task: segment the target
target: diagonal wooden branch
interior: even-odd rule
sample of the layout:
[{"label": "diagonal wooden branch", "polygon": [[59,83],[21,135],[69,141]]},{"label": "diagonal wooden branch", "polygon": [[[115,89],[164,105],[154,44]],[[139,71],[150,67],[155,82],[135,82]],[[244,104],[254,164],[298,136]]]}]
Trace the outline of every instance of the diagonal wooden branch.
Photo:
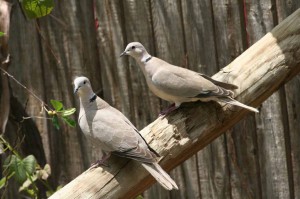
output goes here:
[{"label": "diagonal wooden branch", "polygon": [[[246,104],[254,106],[258,106],[280,87],[288,81],[300,71],[300,8],[281,23],[264,37],[218,73],[213,78],[235,84],[240,87],[236,92],[237,99]],[[206,146],[249,113],[248,111],[235,107],[230,107],[226,106],[222,107],[215,103],[193,103],[186,105],[165,118],[159,118],[142,130],[142,133],[153,148],[157,150],[163,157],[161,163],[166,170],[170,170],[180,164],[201,149]],[[137,162],[114,158],[110,162],[110,167],[104,167],[86,171],[53,195],[51,198],[132,198],[142,192],[152,184],[154,180]]]}]

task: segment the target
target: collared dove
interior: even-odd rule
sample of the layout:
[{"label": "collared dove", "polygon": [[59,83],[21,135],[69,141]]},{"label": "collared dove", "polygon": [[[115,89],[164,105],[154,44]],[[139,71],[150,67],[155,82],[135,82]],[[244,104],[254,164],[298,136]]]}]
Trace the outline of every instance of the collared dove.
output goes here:
[{"label": "collared dove", "polygon": [[88,139],[94,144],[99,146],[105,154],[98,163],[103,163],[111,154],[132,159],[138,161],[166,190],[178,189],[177,185],[165,171],[161,168],[156,159],[159,155],[149,146],[134,125],[118,110],[112,107],[93,92],[89,79],[85,77],[77,77],[74,81],[74,93],[78,93],[80,101],[80,109],[78,121],[80,128]]},{"label": "collared dove", "polygon": [[180,67],[168,63],[158,58],[154,57],[149,54],[141,43],[137,42],[133,42],[128,44],[124,52],[119,56],[128,55],[133,57],[141,68],[150,89],[154,94],[163,99],[175,104],[174,108],[169,108],[166,113],[167,113],[179,107],[184,102],[191,102],[200,100],[205,102],[213,100],[214,101],[236,105],[254,112],[258,112],[258,110],[254,108],[241,103],[233,99],[233,93],[231,90],[239,88],[237,86],[215,80],[205,75]]}]

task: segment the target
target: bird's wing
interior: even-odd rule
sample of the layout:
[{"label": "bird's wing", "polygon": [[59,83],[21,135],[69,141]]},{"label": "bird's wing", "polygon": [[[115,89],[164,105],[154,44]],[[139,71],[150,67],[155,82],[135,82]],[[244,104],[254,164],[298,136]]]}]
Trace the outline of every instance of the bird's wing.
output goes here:
[{"label": "bird's wing", "polygon": [[203,77],[192,71],[185,69],[177,67],[167,68],[162,67],[156,70],[152,77],[152,82],[154,86],[162,92],[169,95],[178,97],[191,98],[206,98],[224,96],[228,96],[231,92],[221,87],[217,86],[209,80]]},{"label": "bird's wing", "polygon": [[110,106],[96,111],[93,117],[88,117],[88,123],[91,124],[92,134],[93,139],[99,139],[99,141],[105,144],[105,146],[109,147],[112,152],[117,155],[137,160],[143,162],[153,162],[154,156],[152,152],[150,152],[147,144],[136,129],[122,113]]},{"label": "bird's wing", "polygon": [[212,78],[206,75],[199,73],[198,73],[199,75],[208,80],[212,82],[216,85],[226,89],[235,90],[233,89],[238,89],[238,86],[237,86],[233,84],[222,82],[215,80]]}]

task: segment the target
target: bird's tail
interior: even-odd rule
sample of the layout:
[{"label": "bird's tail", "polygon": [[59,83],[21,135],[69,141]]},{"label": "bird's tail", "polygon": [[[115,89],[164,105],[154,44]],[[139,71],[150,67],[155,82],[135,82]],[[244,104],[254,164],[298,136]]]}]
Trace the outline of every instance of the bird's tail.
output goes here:
[{"label": "bird's tail", "polygon": [[218,98],[219,101],[225,103],[238,106],[249,110],[257,113],[260,112],[257,109],[246,105],[236,100],[229,97],[225,97],[227,98]]},{"label": "bird's tail", "polygon": [[178,187],[173,179],[161,168],[159,164],[155,162],[155,163],[150,164],[148,163],[142,163],[142,165],[157,181],[160,184],[166,189],[168,190],[177,189],[178,191]]}]

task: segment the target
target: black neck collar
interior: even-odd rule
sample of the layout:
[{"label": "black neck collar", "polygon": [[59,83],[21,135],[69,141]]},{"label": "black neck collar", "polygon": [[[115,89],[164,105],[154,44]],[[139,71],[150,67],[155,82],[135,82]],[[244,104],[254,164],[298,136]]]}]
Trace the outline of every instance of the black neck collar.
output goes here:
[{"label": "black neck collar", "polygon": [[90,100],[88,101],[93,102],[96,100],[97,96],[95,93],[90,99]]},{"label": "black neck collar", "polygon": [[149,62],[147,61],[151,60],[152,56],[148,57],[145,61],[145,62]]}]

